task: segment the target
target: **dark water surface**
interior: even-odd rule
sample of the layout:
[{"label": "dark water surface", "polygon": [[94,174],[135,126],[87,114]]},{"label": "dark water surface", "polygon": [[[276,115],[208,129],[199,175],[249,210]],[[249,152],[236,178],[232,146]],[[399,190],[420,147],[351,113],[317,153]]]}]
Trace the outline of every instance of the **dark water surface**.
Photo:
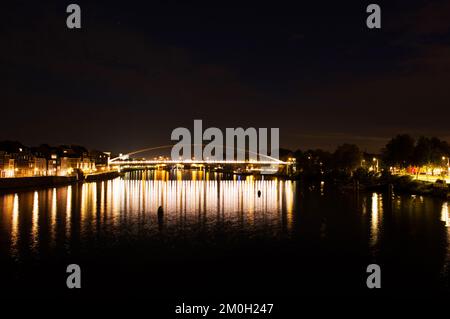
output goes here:
[{"label": "dark water surface", "polygon": [[[3,293],[20,292],[24,295],[48,297],[76,293],[66,288],[66,266],[72,263],[80,264],[82,272],[82,293],[94,296],[139,296],[163,298],[168,297],[279,296],[339,294],[403,296],[445,296],[449,291],[450,245],[450,219],[447,202],[439,199],[405,195],[390,195],[379,193],[343,193],[325,185],[304,185],[300,182],[277,180],[257,180],[250,177],[228,180],[200,172],[170,173],[163,171],[130,173],[114,180],[0,195],[0,235],[1,289]],[[382,272],[382,288],[376,291],[366,288],[366,266],[372,263],[380,264]],[[158,206],[163,207],[164,215],[158,219]]]}]

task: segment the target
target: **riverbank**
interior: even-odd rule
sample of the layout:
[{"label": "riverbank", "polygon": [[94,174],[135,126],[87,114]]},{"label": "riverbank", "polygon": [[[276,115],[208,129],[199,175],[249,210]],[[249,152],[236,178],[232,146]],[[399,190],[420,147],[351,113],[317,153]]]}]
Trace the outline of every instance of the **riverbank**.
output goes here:
[{"label": "riverbank", "polygon": [[392,185],[394,191],[398,193],[403,193],[415,195],[421,195],[437,197],[446,198],[450,198],[450,190],[448,186],[445,181],[437,180],[440,182],[433,182],[425,181],[414,179],[409,176],[391,176],[390,180],[384,181],[384,186],[389,188],[389,185]]},{"label": "riverbank", "polygon": [[53,187],[66,185],[74,183],[78,181],[76,176],[37,176],[35,177],[27,177],[5,178],[0,178],[0,191],[5,191],[21,189],[32,188]]},{"label": "riverbank", "polygon": [[360,190],[383,192],[385,191],[390,192],[394,192],[398,194],[404,194],[424,196],[429,196],[443,198],[450,198],[450,188],[444,181],[432,182],[414,179],[409,176],[389,175],[391,176],[381,176],[373,178],[374,179],[364,181],[354,180],[350,183],[339,184],[337,185],[343,188],[352,188]]},{"label": "riverbank", "polygon": [[99,181],[113,179],[120,176],[122,174],[117,171],[107,171],[109,172],[105,172],[95,173],[89,174],[85,176],[85,181],[88,182]]},{"label": "riverbank", "polygon": [[394,192],[400,194],[421,195],[443,198],[450,198],[450,189],[445,180],[438,177],[433,181],[426,181],[417,179],[410,175],[393,175],[388,172],[384,172],[376,173],[372,171],[367,171],[360,169],[353,172],[341,171],[329,171],[325,173],[315,172],[304,172],[294,175],[292,179],[301,181],[310,184],[317,184],[323,181],[334,186],[343,191],[347,191],[351,192],[356,191]]},{"label": "riverbank", "polygon": [[26,177],[0,178],[0,192],[7,192],[26,189],[41,188],[48,188],[67,185],[72,184],[79,182],[90,182],[106,180],[113,179],[121,175],[118,171],[109,171],[107,172],[102,172],[98,173],[88,174],[84,176],[44,176]]}]

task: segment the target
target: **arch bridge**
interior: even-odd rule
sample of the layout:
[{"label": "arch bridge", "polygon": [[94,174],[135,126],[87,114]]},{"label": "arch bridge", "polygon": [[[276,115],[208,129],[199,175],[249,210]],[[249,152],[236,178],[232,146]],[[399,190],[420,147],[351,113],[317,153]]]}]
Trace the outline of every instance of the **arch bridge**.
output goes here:
[{"label": "arch bridge", "polygon": [[225,159],[221,160],[205,158],[207,159],[198,159],[194,158],[184,159],[185,158],[174,159],[162,156],[155,157],[152,159],[142,159],[130,158],[134,155],[154,150],[171,147],[174,145],[166,145],[157,147],[142,149],[119,156],[109,160],[109,166],[120,168],[131,167],[146,167],[151,168],[164,166],[183,167],[187,167],[192,168],[197,167],[222,168],[226,166],[233,169],[238,168],[249,171],[271,171],[276,172],[282,167],[292,168],[295,164],[295,159],[289,158],[286,162],[267,155],[256,153],[254,154],[261,159],[256,160],[252,159],[238,160],[229,160]]}]

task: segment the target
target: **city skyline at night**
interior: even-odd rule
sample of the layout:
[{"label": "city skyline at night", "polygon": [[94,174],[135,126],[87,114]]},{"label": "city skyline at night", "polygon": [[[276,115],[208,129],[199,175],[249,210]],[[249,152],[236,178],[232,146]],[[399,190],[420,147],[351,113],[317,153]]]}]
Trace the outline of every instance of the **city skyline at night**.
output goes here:
[{"label": "city skyline at night", "polygon": [[[83,301],[90,299],[105,308],[102,300],[138,301],[150,318],[300,318],[310,304],[318,315],[333,300],[349,309],[366,301],[374,310],[394,299],[447,300],[450,292],[450,89],[450,0],[310,1],[143,1],[87,0],[34,1],[16,0],[4,4],[0,24],[0,107],[0,294],[8,299],[33,299]],[[309,300],[318,299],[319,308]]]}]

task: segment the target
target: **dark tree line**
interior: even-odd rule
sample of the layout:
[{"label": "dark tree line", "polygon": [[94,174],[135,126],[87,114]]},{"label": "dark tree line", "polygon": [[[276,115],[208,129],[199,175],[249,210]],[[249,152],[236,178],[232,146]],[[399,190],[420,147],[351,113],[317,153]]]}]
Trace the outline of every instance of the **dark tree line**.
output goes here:
[{"label": "dark tree line", "polygon": [[408,134],[401,134],[403,135],[398,135],[390,140],[382,151],[382,159],[386,166],[395,166],[404,168],[410,165],[415,165],[419,166],[428,165],[434,165],[439,166],[447,163],[447,159],[450,155],[450,146],[447,142],[435,137],[420,137],[416,140]]},{"label": "dark tree line", "polygon": [[359,167],[365,157],[370,156],[362,152],[357,145],[351,144],[343,144],[338,146],[334,152],[331,152],[320,149],[302,151],[300,150],[293,152],[286,150],[280,150],[281,159],[286,159],[289,157],[295,157],[298,167],[306,171],[315,173],[331,171],[332,170],[341,170],[350,172]]},{"label": "dark tree line", "polygon": [[337,147],[335,151],[331,152],[319,149],[302,151],[298,150],[294,152],[287,150],[280,150],[280,155],[283,160],[289,157],[295,157],[297,162],[297,166],[302,170],[310,172],[326,172],[340,170],[340,171],[351,172],[361,167],[367,168],[377,163],[380,167],[388,168],[392,166],[404,168],[413,165],[419,166],[428,165],[433,165],[438,166],[447,164],[447,160],[450,156],[450,146],[447,142],[435,137],[419,137],[417,140],[407,134],[400,134],[390,140],[381,151],[381,154],[371,154],[361,151],[357,145],[351,144],[343,144]]}]

